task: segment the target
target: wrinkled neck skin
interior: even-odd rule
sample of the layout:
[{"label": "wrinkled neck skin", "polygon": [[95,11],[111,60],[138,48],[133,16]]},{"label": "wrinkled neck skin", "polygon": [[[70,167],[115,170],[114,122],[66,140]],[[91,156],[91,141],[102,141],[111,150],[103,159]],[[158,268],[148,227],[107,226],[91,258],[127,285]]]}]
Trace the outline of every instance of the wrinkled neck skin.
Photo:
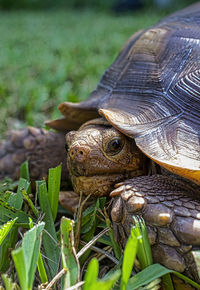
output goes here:
[{"label": "wrinkled neck skin", "polygon": [[133,177],[147,174],[146,170],[147,166],[146,165],[147,159],[137,147],[133,139],[127,137],[112,127],[103,119],[96,119],[86,123],[77,131],[71,131],[66,136],[66,141],[68,148],[68,152],[67,163],[74,190],[77,193],[86,195],[91,194],[94,196],[101,196],[108,195],[113,189],[115,184]]}]

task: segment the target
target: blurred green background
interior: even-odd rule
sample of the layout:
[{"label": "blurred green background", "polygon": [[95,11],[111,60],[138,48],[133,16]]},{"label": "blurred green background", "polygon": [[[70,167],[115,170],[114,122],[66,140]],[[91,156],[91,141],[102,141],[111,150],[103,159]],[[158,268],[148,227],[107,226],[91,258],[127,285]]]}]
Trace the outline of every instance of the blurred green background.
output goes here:
[{"label": "blurred green background", "polygon": [[77,101],[86,99],[88,95],[95,87],[102,73],[113,61],[124,43],[135,31],[152,25],[168,13],[191,4],[193,0],[175,1],[162,0],[159,5],[159,1],[141,1],[138,7],[120,14],[120,9],[116,9],[116,5],[123,4],[123,1],[89,0],[42,0],[0,0],[0,123],[0,137],[4,136],[7,130],[23,127],[27,125],[42,126],[45,119],[60,117],[57,106],[61,101]]}]

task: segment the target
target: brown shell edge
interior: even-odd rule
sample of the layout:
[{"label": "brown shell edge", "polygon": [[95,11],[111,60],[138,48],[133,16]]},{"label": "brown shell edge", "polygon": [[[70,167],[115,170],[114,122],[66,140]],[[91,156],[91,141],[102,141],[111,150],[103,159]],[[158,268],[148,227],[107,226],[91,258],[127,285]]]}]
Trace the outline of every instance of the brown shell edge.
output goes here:
[{"label": "brown shell edge", "polygon": [[[158,158],[153,157],[146,152],[145,148],[141,145],[141,140],[139,145],[137,141],[137,136],[135,139],[136,144],[143,153],[149,158],[161,166],[174,173],[192,181],[195,183],[200,185],[200,169],[193,169],[186,166],[177,166],[179,165],[173,163],[166,160],[156,159]],[[113,121],[111,116],[109,116],[109,111],[108,109],[104,110],[105,109],[100,109],[99,112],[100,115],[106,118],[109,123],[118,130],[125,134],[122,129],[117,126],[114,121]],[[113,111],[111,115],[113,116]]]}]

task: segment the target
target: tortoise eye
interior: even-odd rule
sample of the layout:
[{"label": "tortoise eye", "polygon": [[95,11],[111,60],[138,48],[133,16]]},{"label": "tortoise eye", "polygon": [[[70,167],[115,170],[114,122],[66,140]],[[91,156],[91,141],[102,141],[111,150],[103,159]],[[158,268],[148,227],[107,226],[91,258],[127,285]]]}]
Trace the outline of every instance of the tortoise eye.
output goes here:
[{"label": "tortoise eye", "polygon": [[111,141],[107,143],[106,150],[105,149],[106,153],[107,153],[111,155],[114,155],[119,153],[122,149],[124,145],[124,140],[120,138],[116,137],[115,138],[111,140]]}]

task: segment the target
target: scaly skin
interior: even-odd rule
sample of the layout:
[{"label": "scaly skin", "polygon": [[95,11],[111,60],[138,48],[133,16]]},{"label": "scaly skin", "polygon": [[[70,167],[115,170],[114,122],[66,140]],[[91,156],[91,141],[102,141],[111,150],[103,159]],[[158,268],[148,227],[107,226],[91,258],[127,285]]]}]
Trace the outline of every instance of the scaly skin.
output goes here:
[{"label": "scaly skin", "polygon": [[[126,137],[113,128],[94,121],[94,124],[87,123],[76,132],[70,132],[66,138],[69,149],[68,160],[68,166],[74,189],[76,193],[91,194],[97,196],[106,195],[110,194],[113,198],[111,204],[111,214],[115,235],[119,242],[124,246],[130,231],[130,227],[133,222],[132,216],[135,214],[142,216],[145,220],[147,225],[150,241],[152,248],[154,261],[162,264],[169,268],[186,274],[197,281],[199,281],[193,255],[190,251],[195,248],[200,248],[200,201],[198,200],[199,188],[182,180],[177,179],[171,176],[157,175],[147,176],[147,160],[142,154],[136,146],[134,140]],[[116,138],[121,139],[124,145],[116,152],[109,152],[107,144]],[[122,181],[116,185],[117,178]]]},{"label": "scaly skin", "polygon": [[[133,222],[132,216],[135,214],[143,216],[146,222],[153,254],[154,260],[170,268],[184,273],[199,282],[197,271],[193,256],[192,249],[200,249],[200,202],[198,198],[200,195],[199,188],[169,176],[157,175],[147,177],[147,159],[136,146],[134,140],[126,137],[100,119],[86,123],[78,131],[67,133],[66,140],[69,148],[68,161],[69,170],[76,196],[72,192],[60,195],[60,202],[70,210],[74,212],[78,203],[78,193],[90,194],[94,196],[109,195],[113,197],[111,203],[111,214],[115,235],[119,242],[124,246],[130,231],[130,226]],[[31,127],[23,130],[12,132],[0,147],[0,179],[6,175],[14,178],[18,177],[20,164],[27,159],[29,160],[31,179],[37,179],[46,177],[48,168],[57,165],[65,160],[66,156],[64,149],[64,136],[65,135]],[[116,151],[109,147],[110,142],[117,139],[122,143]]]},{"label": "scaly skin", "polygon": [[192,249],[200,249],[200,202],[196,197],[195,189],[189,188],[185,182],[180,182],[169,176],[154,175],[152,176],[143,176],[128,180],[116,185],[116,189],[112,191],[111,196],[118,196],[112,202],[111,218],[112,217],[115,234],[120,243],[124,245],[130,232],[130,224],[133,224],[132,216],[135,214],[143,217],[146,222],[149,235],[149,239],[152,246],[152,250],[154,261],[160,263],[169,268],[179,272],[183,272],[195,280],[199,281],[196,267],[194,262]]},{"label": "scaly skin", "polygon": [[[146,171],[146,159],[136,146],[133,141],[127,138],[122,134],[110,126],[98,125],[94,125],[89,122],[87,126],[83,126],[77,131],[72,131],[66,135],[66,141],[69,148],[68,156],[67,160],[69,172],[72,182],[74,190],[78,194],[82,193],[86,195],[91,194],[94,196],[99,196],[108,195],[113,188],[114,184],[131,177],[136,176],[144,175]],[[118,154],[111,153],[107,148],[112,140],[117,140],[122,144],[123,148]]]},{"label": "scaly skin", "polygon": [[27,160],[29,161],[30,172],[30,176],[32,180],[36,180],[48,177],[48,170],[50,167],[54,167],[62,163],[62,171],[63,179],[67,179],[66,158],[66,153],[64,149],[65,143],[65,135],[61,133],[52,132],[47,130],[28,127],[28,128],[16,131],[11,131],[3,142],[0,143],[0,180],[7,176],[13,179],[19,179],[19,168],[22,163]]}]

